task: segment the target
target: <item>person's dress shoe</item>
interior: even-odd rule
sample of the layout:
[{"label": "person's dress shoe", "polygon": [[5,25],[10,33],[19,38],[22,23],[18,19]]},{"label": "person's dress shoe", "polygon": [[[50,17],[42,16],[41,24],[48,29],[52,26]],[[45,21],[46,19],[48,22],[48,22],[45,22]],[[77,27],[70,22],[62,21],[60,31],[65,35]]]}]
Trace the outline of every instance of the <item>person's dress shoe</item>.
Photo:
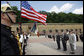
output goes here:
[{"label": "person's dress shoe", "polygon": [[75,52],[70,52],[70,54],[75,54]]},{"label": "person's dress shoe", "polygon": [[66,51],[68,50],[64,50],[62,51]]},{"label": "person's dress shoe", "polygon": [[57,50],[60,50],[60,48],[57,48]]}]

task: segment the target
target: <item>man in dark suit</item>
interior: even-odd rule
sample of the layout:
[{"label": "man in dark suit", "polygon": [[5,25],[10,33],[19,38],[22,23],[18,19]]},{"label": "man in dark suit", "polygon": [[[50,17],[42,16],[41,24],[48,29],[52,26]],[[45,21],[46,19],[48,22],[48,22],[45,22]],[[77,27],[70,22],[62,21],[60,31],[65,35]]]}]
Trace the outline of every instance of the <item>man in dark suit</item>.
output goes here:
[{"label": "man in dark suit", "polygon": [[67,51],[67,44],[66,46],[67,42],[67,41],[69,38],[66,32],[64,32],[63,35],[62,39],[63,51]]},{"label": "man in dark suit", "polygon": [[49,33],[48,38],[51,38],[51,40],[53,36],[52,35],[52,30],[49,30]]},{"label": "man in dark suit", "polygon": [[80,36],[80,39],[83,43],[83,33],[81,31],[79,38]]},{"label": "man in dark suit", "polygon": [[59,34],[58,30],[56,30],[56,38],[57,46],[58,46],[57,50],[61,49],[60,44],[60,32]]},{"label": "man in dark suit", "polygon": [[78,41],[79,41],[78,36],[78,31],[79,30],[75,29],[76,39]]}]

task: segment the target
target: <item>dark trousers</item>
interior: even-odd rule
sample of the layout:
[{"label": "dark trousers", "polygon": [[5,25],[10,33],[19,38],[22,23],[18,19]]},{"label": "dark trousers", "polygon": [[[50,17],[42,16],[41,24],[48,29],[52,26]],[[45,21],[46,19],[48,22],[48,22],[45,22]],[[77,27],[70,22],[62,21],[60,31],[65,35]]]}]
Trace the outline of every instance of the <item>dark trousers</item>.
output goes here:
[{"label": "dark trousers", "polygon": [[25,51],[26,43],[26,39],[24,39],[24,43],[23,50],[23,55],[25,55]]},{"label": "dark trousers", "polygon": [[52,38],[51,35],[48,35],[48,38]]},{"label": "dark trousers", "polygon": [[79,41],[78,38],[77,34],[76,36],[76,40]]},{"label": "dark trousers", "polygon": [[59,50],[61,48],[60,45],[60,41],[57,40],[57,45]]},{"label": "dark trousers", "polygon": [[62,40],[63,50],[67,50],[67,46],[65,40]]},{"label": "dark trousers", "polygon": [[25,55],[25,44],[23,47],[23,55]]}]

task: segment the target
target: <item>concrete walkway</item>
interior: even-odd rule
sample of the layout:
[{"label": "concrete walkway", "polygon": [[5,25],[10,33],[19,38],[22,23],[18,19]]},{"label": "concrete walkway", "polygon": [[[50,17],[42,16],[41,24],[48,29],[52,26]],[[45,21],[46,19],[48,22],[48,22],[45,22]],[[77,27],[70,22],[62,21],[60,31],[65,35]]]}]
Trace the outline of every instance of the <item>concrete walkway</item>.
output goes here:
[{"label": "concrete walkway", "polygon": [[39,43],[31,43],[28,45],[30,45],[27,51],[25,52],[27,52],[26,55],[60,55],[58,54],[62,55],[66,55],[66,54],[59,52],[53,49],[43,45]]},{"label": "concrete walkway", "polygon": [[[26,47],[26,51],[25,49],[26,55],[72,55],[68,53],[70,52],[69,42],[67,45],[68,45],[67,48],[68,50],[67,51],[63,51],[62,49],[64,48],[62,47],[61,50],[57,50],[55,49],[57,48],[56,41],[55,43],[52,39],[46,38],[42,37],[44,38],[41,37],[39,38],[29,38],[28,43]],[[83,55],[83,43],[81,42],[77,42],[77,47],[76,54],[73,55]],[[60,45],[62,46],[62,44]]]}]

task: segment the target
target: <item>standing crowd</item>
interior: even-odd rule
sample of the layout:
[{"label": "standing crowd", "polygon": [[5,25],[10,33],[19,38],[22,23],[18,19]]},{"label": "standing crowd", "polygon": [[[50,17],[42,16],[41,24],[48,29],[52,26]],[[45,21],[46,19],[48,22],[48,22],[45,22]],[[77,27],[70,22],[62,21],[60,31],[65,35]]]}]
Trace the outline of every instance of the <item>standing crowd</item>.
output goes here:
[{"label": "standing crowd", "polygon": [[67,51],[67,42],[68,40],[70,45],[71,51],[70,53],[72,54],[75,54],[76,46],[76,42],[79,41],[79,37],[80,39],[83,43],[83,32],[82,34],[81,29],[79,33],[81,34],[78,34],[77,29],[75,31],[71,29],[69,30],[66,29],[65,31],[63,30],[57,31],[59,30],[55,30],[55,34],[53,35],[51,30],[49,31],[50,33],[48,36],[48,38],[53,38],[54,42],[56,40],[58,48],[56,49],[59,50],[61,49],[60,41],[62,41],[63,49],[63,51]]}]

